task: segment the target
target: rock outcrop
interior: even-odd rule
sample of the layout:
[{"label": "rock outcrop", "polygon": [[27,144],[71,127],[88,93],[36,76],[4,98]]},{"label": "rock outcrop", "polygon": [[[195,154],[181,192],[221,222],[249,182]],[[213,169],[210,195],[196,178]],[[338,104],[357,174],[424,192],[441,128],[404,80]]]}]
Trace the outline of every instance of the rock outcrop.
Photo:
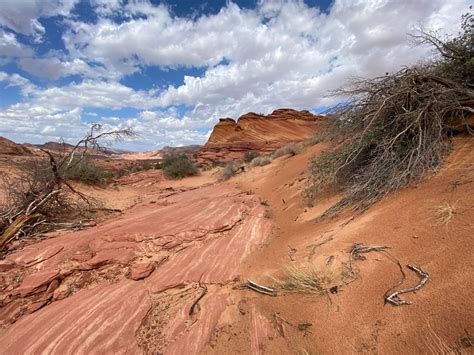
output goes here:
[{"label": "rock outcrop", "polygon": [[[134,207],[115,220],[110,220],[90,229],[63,234],[40,241],[7,256],[0,264],[0,341],[3,353],[18,354],[49,353],[74,354],[107,353],[197,353],[206,344],[218,321],[228,304],[229,291],[239,277],[241,264],[268,239],[272,226],[258,197],[238,190],[229,186],[214,185],[184,190],[167,188],[160,191],[157,203]],[[198,307],[191,305],[199,294],[201,282],[210,289]]]},{"label": "rock outcrop", "polygon": [[314,115],[307,111],[298,111],[291,109],[279,109],[266,116],[253,113],[248,113],[242,116],[236,121],[230,118],[222,118],[214,128],[212,133],[208,141],[199,152],[197,158],[197,162],[202,163],[208,163],[218,160],[233,160],[242,159],[245,152],[250,151],[257,151],[263,153],[272,151],[286,144],[299,142],[308,138],[317,132],[321,129],[322,117]]},{"label": "rock outcrop", "polygon": [[12,155],[19,156],[32,155],[32,152],[23,146],[3,137],[0,137],[0,155]]}]

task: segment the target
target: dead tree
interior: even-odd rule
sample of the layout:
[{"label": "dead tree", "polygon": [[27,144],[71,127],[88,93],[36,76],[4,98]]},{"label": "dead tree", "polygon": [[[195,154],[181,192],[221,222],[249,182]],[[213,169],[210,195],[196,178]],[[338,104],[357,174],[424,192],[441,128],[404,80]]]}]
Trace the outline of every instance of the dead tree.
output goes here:
[{"label": "dead tree", "polygon": [[23,237],[33,234],[38,227],[47,225],[54,227],[55,216],[71,206],[71,195],[75,196],[90,206],[91,199],[73,187],[68,180],[68,172],[80,163],[87,155],[91,149],[102,149],[100,142],[107,139],[120,139],[135,135],[131,129],[123,129],[108,131],[103,131],[103,127],[99,124],[93,124],[87,134],[69,150],[56,154],[43,150],[48,157],[48,164],[33,164],[29,172],[15,179],[3,176],[3,183],[7,190],[7,204],[0,207],[0,252],[4,251],[9,243],[16,237]]}]

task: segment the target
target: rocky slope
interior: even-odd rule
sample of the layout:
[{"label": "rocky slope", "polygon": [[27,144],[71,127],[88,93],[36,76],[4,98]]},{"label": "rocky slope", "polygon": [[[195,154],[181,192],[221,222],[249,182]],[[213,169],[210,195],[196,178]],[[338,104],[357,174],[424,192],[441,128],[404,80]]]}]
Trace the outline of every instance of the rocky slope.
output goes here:
[{"label": "rocky slope", "polygon": [[228,160],[241,159],[246,151],[270,152],[286,144],[301,141],[311,136],[321,129],[321,123],[322,117],[314,115],[307,111],[298,111],[291,109],[279,109],[266,116],[253,113],[248,113],[240,117],[237,122],[230,118],[226,118],[220,119],[219,123],[215,126],[212,133],[207,142],[199,152],[197,158],[198,163],[209,163],[216,160]]},{"label": "rocky slope", "polygon": [[32,152],[26,148],[19,144],[15,143],[14,142],[3,137],[0,137],[0,155],[10,155],[19,156],[32,155]]}]

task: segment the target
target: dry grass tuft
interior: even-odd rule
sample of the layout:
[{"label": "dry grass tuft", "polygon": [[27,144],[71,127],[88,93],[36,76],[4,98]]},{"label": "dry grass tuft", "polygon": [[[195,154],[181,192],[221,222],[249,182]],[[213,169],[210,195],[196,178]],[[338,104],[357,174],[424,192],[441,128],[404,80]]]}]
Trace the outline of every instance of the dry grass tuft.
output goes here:
[{"label": "dry grass tuft", "polygon": [[303,150],[303,148],[301,144],[287,144],[276,150],[272,153],[272,157],[273,159],[286,155],[294,156],[301,153]]},{"label": "dry grass tuft", "polygon": [[258,156],[251,161],[250,166],[253,167],[259,166],[263,166],[267,165],[271,163],[271,159],[267,156]]},{"label": "dry grass tuft", "polygon": [[456,214],[456,207],[455,203],[451,204],[448,202],[444,202],[444,203],[440,205],[435,208],[436,218],[439,224],[443,224],[446,225],[453,219]]},{"label": "dry grass tuft", "polygon": [[284,270],[284,276],[282,279],[276,278],[272,278],[276,287],[292,292],[298,292],[318,294],[322,294],[327,289],[329,284],[334,281],[334,270],[330,267],[328,267],[323,270],[319,269],[313,264],[306,264],[308,265],[294,266],[287,266]]}]

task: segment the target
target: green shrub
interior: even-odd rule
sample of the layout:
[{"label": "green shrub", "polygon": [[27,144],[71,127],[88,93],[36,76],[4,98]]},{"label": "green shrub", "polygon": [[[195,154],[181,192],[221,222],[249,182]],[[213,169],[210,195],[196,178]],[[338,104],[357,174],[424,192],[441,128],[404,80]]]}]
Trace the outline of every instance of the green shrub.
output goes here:
[{"label": "green shrub", "polygon": [[256,151],[248,151],[244,153],[244,155],[243,160],[248,163],[250,162],[260,155],[260,153]]},{"label": "green shrub", "polygon": [[262,166],[263,166],[267,165],[271,163],[271,161],[270,157],[266,156],[259,156],[252,160],[250,164],[251,167]]},{"label": "green shrub", "polygon": [[179,156],[172,156],[166,157],[162,163],[162,168],[165,176],[169,179],[181,179],[185,177],[198,175],[199,171],[196,166],[192,163],[186,155]]},{"label": "green shrub", "polygon": [[112,173],[106,169],[98,166],[92,163],[88,157],[73,162],[70,167],[65,173],[65,178],[70,180],[77,181],[90,185],[104,186],[109,182],[112,177]]},{"label": "green shrub", "polygon": [[433,63],[433,69],[437,75],[454,81],[463,85],[470,86],[474,85],[474,50],[473,39],[474,17],[471,6],[468,13],[461,16],[461,32],[456,36],[451,38],[443,39],[435,32],[426,32],[423,28],[418,31],[418,34],[412,35],[416,44],[426,45],[435,48],[439,56]]}]

